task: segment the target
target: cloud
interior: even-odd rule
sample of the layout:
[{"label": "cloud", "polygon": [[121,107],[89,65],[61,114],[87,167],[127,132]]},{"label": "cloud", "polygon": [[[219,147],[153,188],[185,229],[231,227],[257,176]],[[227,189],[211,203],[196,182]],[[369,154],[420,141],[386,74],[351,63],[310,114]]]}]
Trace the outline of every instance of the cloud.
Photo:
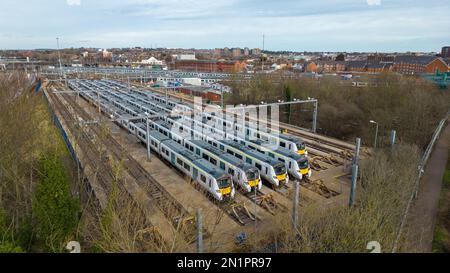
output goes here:
[{"label": "cloud", "polygon": [[67,5],[72,6],[80,6],[81,4],[81,0],[66,0],[67,4]]},{"label": "cloud", "polygon": [[366,0],[368,5],[370,6],[374,6],[374,5],[378,6],[381,5],[381,0]]}]

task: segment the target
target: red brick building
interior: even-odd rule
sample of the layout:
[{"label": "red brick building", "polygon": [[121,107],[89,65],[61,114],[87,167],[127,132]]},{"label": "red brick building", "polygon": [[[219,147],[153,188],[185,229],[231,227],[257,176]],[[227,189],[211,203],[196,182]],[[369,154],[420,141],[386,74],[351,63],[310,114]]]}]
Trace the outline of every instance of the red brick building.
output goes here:
[{"label": "red brick building", "polygon": [[387,72],[392,71],[392,66],[394,65],[391,63],[376,62],[372,63],[368,63],[366,67],[368,73],[376,73]]},{"label": "red brick building", "polygon": [[181,93],[193,96],[201,97],[206,100],[213,101],[211,102],[216,102],[221,100],[221,92],[213,89],[199,86],[183,86],[178,89]]},{"label": "red brick building", "polygon": [[239,61],[226,61],[204,60],[177,60],[171,65],[171,69],[176,70],[190,71],[203,72],[215,72],[234,73],[243,72],[246,68],[246,63]]},{"label": "red brick building", "polygon": [[441,72],[448,72],[448,66],[445,61],[441,58],[434,56],[420,56],[407,55],[403,56],[396,56],[393,71],[403,74],[408,74],[412,75],[422,73],[434,73],[438,70]]},{"label": "red brick building", "polygon": [[320,72],[330,73],[331,72],[338,72],[345,71],[346,66],[344,61],[318,61],[317,64],[317,70]]}]

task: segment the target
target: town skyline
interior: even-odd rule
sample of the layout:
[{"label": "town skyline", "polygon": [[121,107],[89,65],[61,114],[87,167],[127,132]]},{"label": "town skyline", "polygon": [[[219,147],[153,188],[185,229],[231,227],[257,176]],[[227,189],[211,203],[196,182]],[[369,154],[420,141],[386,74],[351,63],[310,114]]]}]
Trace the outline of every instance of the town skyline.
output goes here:
[{"label": "town skyline", "polygon": [[[438,52],[441,45],[449,43],[450,31],[444,27],[450,24],[450,3],[433,0],[428,1],[406,0],[395,1],[383,0],[369,0],[309,1],[214,1],[213,5],[204,1],[177,1],[141,0],[121,1],[45,0],[38,3],[6,0],[0,12],[0,49],[16,49],[27,50],[45,48],[56,49],[56,37],[60,38],[60,48],[128,48],[133,47],[156,48],[182,48],[211,49],[224,47],[263,48],[262,36],[265,35],[265,49],[270,51],[321,52]],[[21,14],[21,20],[17,20],[17,9]]]}]

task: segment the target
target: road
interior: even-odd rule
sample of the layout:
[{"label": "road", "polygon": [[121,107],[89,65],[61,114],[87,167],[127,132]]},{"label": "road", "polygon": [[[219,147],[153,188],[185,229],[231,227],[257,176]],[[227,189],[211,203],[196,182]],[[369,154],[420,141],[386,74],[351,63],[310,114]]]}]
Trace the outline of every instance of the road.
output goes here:
[{"label": "road", "polygon": [[431,252],[435,225],[438,211],[440,194],[441,193],[442,181],[449,153],[450,143],[450,125],[447,125],[437,143],[430,157],[424,174],[422,178],[417,198],[414,203],[414,205],[409,218],[409,228],[410,232],[409,237],[410,250],[416,252]]}]

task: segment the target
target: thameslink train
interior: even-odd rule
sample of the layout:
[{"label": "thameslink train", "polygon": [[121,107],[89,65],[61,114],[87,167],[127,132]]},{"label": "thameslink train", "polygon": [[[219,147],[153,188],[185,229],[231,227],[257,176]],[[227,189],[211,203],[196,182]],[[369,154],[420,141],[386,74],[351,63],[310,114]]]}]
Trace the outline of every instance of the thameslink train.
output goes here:
[{"label": "thameslink train", "polygon": [[[201,113],[203,119],[205,118],[204,122],[209,124],[213,123],[214,127],[219,128],[223,127],[223,131],[228,131],[232,130],[239,134],[245,135],[245,138],[256,138],[276,145],[280,148],[289,150],[296,153],[307,156],[306,145],[304,141],[300,138],[293,136],[282,134],[276,135],[253,128],[245,125],[245,133],[242,125],[222,118],[214,112],[210,113],[206,111],[199,111],[195,113]],[[129,95],[143,102],[147,101],[150,99],[162,104],[166,111],[172,111],[174,108],[181,112],[193,111],[192,107],[184,104],[176,103],[169,98],[167,106],[165,96],[147,92],[150,94],[139,91],[138,92],[130,93]]]},{"label": "thameslink train", "polygon": [[[230,138],[235,140],[241,144],[259,152],[260,152],[285,163],[286,167],[291,175],[297,179],[301,180],[305,177],[310,178],[312,173],[307,160],[305,156],[290,152],[290,151],[285,149],[281,149],[271,150],[264,148],[263,144],[264,144],[261,140],[251,141],[240,139],[231,135],[228,135],[222,131],[202,123],[201,125],[199,121],[194,121],[186,116],[182,116],[181,119],[188,121],[197,122],[197,125],[201,126],[203,133],[213,133],[220,134],[221,138]],[[172,126],[173,124],[172,117],[165,120],[169,121]]]},{"label": "thameslink train", "polygon": [[301,180],[305,177],[311,178],[312,173],[306,156],[297,154],[285,149],[275,149],[275,150],[266,148],[261,140],[250,141],[242,139],[231,134],[227,134],[222,131],[215,128],[202,123],[183,116],[180,119],[177,125],[181,123],[187,126],[189,126],[193,121],[195,129],[195,124],[202,128],[202,132],[207,134],[212,133],[219,135],[221,139],[228,139],[232,140],[241,145],[283,162],[291,175],[295,178]]},{"label": "thameslink train", "polygon": [[[211,194],[216,200],[221,201],[234,198],[235,190],[233,183],[233,179],[231,175],[225,171],[213,165],[208,161],[192,152],[168,137],[156,131],[151,130],[149,135],[150,145],[151,149],[183,173],[191,178],[196,183]],[[147,143],[146,123],[139,123],[129,122],[127,127],[131,133],[135,134],[143,143]]]},{"label": "thameslink train", "polygon": [[307,156],[306,145],[304,141],[300,138],[292,136],[281,134],[276,135],[271,133],[262,131],[261,129],[253,128],[249,126],[243,125],[236,121],[234,121],[234,117],[230,120],[222,118],[218,116],[216,112],[209,113],[205,111],[201,113],[206,119],[209,124],[213,125],[217,128],[223,128],[222,131],[234,131],[238,135],[245,136],[245,139],[257,139],[273,144],[277,145],[278,148],[289,150],[298,154]]},{"label": "thameslink train", "polygon": [[[290,152],[286,150],[279,149],[274,151],[265,149],[260,143],[254,143],[242,140],[240,141],[235,139],[235,141],[252,149],[276,159],[283,162],[291,175],[297,179],[303,179],[304,176],[311,177],[311,171],[309,167],[307,159],[303,156],[298,155]],[[200,125],[202,130],[201,134],[220,133],[220,137],[224,139],[226,138],[225,133],[212,127],[202,124],[197,124]],[[184,142],[183,137],[177,137],[172,135],[170,131],[170,125],[165,125],[167,132],[163,132],[175,139],[180,143]],[[165,119],[173,126],[175,119]],[[181,134],[184,127],[178,126],[179,133]],[[122,105],[116,105],[123,110]],[[271,178],[266,177],[266,180],[271,180]],[[131,113],[128,110],[127,113]],[[272,181],[271,181],[273,183],[277,183]],[[137,107],[138,105],[134,105]]]},{"label": "thameslink train", "polygon": [[207,143],[201,140],[194,140],[189,136],[183,135],[182,133],[178,134],[175,130],[171,130],[171,125],[162,120],[158,120],[154,121],[150,121],[150,127],[173,140],[208,161],[212,164],[232,175],[233,181],[241,187],[245,192],[251,192],[256,187],[259,191],[262,186],[259,170],[255,167],[226,153]]},{"label": "thameslink train", "polygon": [[[193,129],[188,125],[181,123],[178,121],[172,121],[172,127],[169,133],[173,138],[173,132],[177,132],[184,133],[186,140],[189,136],[194,139],[200,139],[221,150],[228,153],[236,158],[249,164],[257,168],[260,172],[261,177],[263,178],[271,184],[277,187],[281,184],[290,182],[286,167],[284,163],[261,153],[250,149],[240,144],[230,140],[223,140],[221,136],[214,133],[203,132]],[[158,122],[153,122],[154,126],[160,128],[164,126],[158,126]]]}]

